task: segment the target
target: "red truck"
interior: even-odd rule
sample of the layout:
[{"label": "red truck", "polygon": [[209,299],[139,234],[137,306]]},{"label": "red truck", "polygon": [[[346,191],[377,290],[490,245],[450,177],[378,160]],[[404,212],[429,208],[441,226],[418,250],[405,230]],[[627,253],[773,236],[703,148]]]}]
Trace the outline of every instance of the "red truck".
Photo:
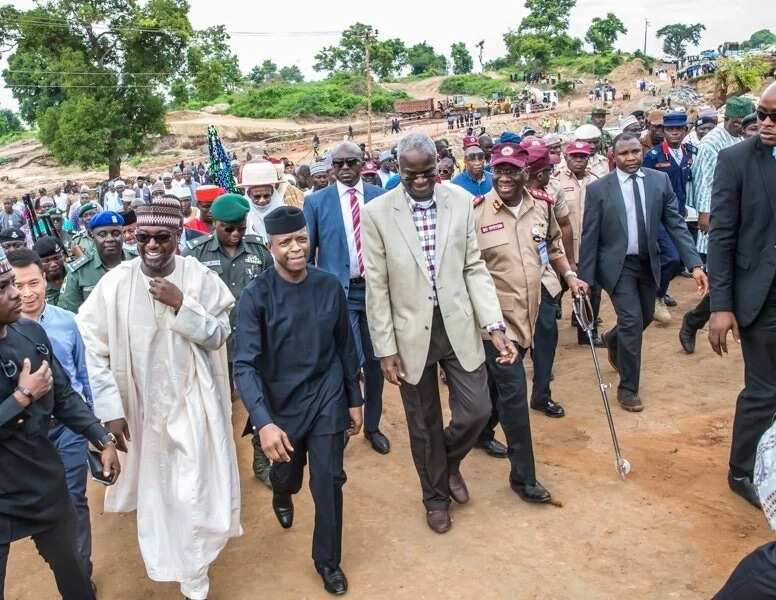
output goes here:
[{"label": "red truck", "polygon": [[435,102],[432,97],[427,99],[420,99],[398,100],[394,102],[394,112],[403,117],[421,117],[427,115],[434,118],[440,117],[441,113],[435,106]]}]

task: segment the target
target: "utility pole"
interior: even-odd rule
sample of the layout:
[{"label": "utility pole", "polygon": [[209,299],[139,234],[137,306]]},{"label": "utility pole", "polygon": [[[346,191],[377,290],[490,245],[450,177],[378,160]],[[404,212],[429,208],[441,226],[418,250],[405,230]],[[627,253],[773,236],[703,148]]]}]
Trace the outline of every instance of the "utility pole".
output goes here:
[{"label": "utility pole", "polygon": [[644,38],[644,45],[643,52],[646,57],[647,49],[647,29],[650,23],[647,19],[645,19]]},{"label": "utility pole", "polygon": [[[371,38],[370,33],[368,30],[365,34],[364,42],[365,46],[365,71],[367,91],[367,113],[368,121],[367,144],[367,149],[371,157],[372,151],[372,84],[370,62],[370,44]],[[378,33],[375,30],[375,35]]]}]

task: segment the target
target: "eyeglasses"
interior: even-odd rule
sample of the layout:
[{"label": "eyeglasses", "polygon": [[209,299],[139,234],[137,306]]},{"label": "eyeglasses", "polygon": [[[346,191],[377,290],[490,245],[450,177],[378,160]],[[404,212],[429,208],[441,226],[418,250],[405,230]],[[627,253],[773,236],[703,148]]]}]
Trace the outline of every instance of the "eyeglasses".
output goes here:
[{"label": "eyeglasses", "polygon": [[498,176],[514,177],[518,177],[521,175],[522,171],[518,169],[506,169],[494,168],[492,174]]},{"label": "eyeglasses", "polygon": [[114,229],[110,230],[101,230],[93,233],[94,237],[102,241],[106,240],[109,238],[116,239],[120,239],[123,237],[123,233],[121,229]]},{"label": "eyeglasses", "polygon": [[156,243],[161,245],[169,243],[172,240],[173,236],[170,232],[163,232],[152,234],[141,231],[135,232],[135,238],[137,242],[144,245],[149,243],[152,239],[156,241]]},{"label": "eyeglasses", "polygon": [[411,182],[421,178],[426,179],[435,179],[437,174],[435,169],[433,169],[420,173],[402,174],[401,178],[405,181]]},{"label": "eyeglasses", "polygon": [[485,159],[484,153],[473,153],[465,156],[465,160],[474,161],[484,161]]},{"label": "eyeglasses", "polygon": [[336,159],[332,160],[332,167],[339,169],[346,165],[350,168],[354,168],[358,166],[361,162],[361,160],[357,158],[349,158],[345,159]]},{"label": "eyeglasses", "polygon": [[247,228],[245,225],[235,226],[230,225],[226,225],[224,226],[223,227],[223,231],[228,234],[231,234],[237,231],[244,234]]},{"label": "eyeglasses", "polygon": [[773,124],[776,124],[776,111],[767,111],[760,107],[758,107],[756,111],[758,121],[765,122],[769,117]]},{"label": "eyeglasses", "polygon": [[271,193],[252,193],[251,196],[252,199],[256,200],[268,198],[271,198],[273,194]]}]

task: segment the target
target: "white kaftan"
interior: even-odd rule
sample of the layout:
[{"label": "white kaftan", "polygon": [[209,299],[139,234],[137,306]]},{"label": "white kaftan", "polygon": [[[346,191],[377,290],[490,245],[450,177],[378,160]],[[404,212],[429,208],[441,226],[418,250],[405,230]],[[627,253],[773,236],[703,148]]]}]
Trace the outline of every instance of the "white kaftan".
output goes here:
[{"label": "white kaftan", "polygon": [[77,321],[86,345],[87,364],[95,401],[95,412],[103,422],[126,417],[131,438],[126,456],[122,454],[122,474],[115,486],[107,489],[104,509],[109,512],[137,511],[139,546],[150,578],[157,581],[179,581],[184,595],[196,600],[208,597],[208,569],[230,537],[241,535],[239,480],[231,419],[231,403],[225,342],[230,332],[229,313],[234,304],[233,297],[216,273],[201,265],[195,258],[176,257],[175,270],[167,279],[183,291],[184,302],[176,316],[173,309],[154,300],[148,290],[148,278],[142,273],[140,258],[121,263],[102,278],[78,312]]}]

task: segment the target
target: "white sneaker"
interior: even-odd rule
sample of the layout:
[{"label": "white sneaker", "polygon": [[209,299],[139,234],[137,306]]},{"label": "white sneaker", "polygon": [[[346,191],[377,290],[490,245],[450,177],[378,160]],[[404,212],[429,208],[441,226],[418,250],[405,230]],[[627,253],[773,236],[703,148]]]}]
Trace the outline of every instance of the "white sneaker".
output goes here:
[{"label": "white sneaker", "polygon": [[669,324],[672,318],[670,313],[663,299],[661,298],[657,298],[655,303],[654,318],[658,323],[663,324]]}]

